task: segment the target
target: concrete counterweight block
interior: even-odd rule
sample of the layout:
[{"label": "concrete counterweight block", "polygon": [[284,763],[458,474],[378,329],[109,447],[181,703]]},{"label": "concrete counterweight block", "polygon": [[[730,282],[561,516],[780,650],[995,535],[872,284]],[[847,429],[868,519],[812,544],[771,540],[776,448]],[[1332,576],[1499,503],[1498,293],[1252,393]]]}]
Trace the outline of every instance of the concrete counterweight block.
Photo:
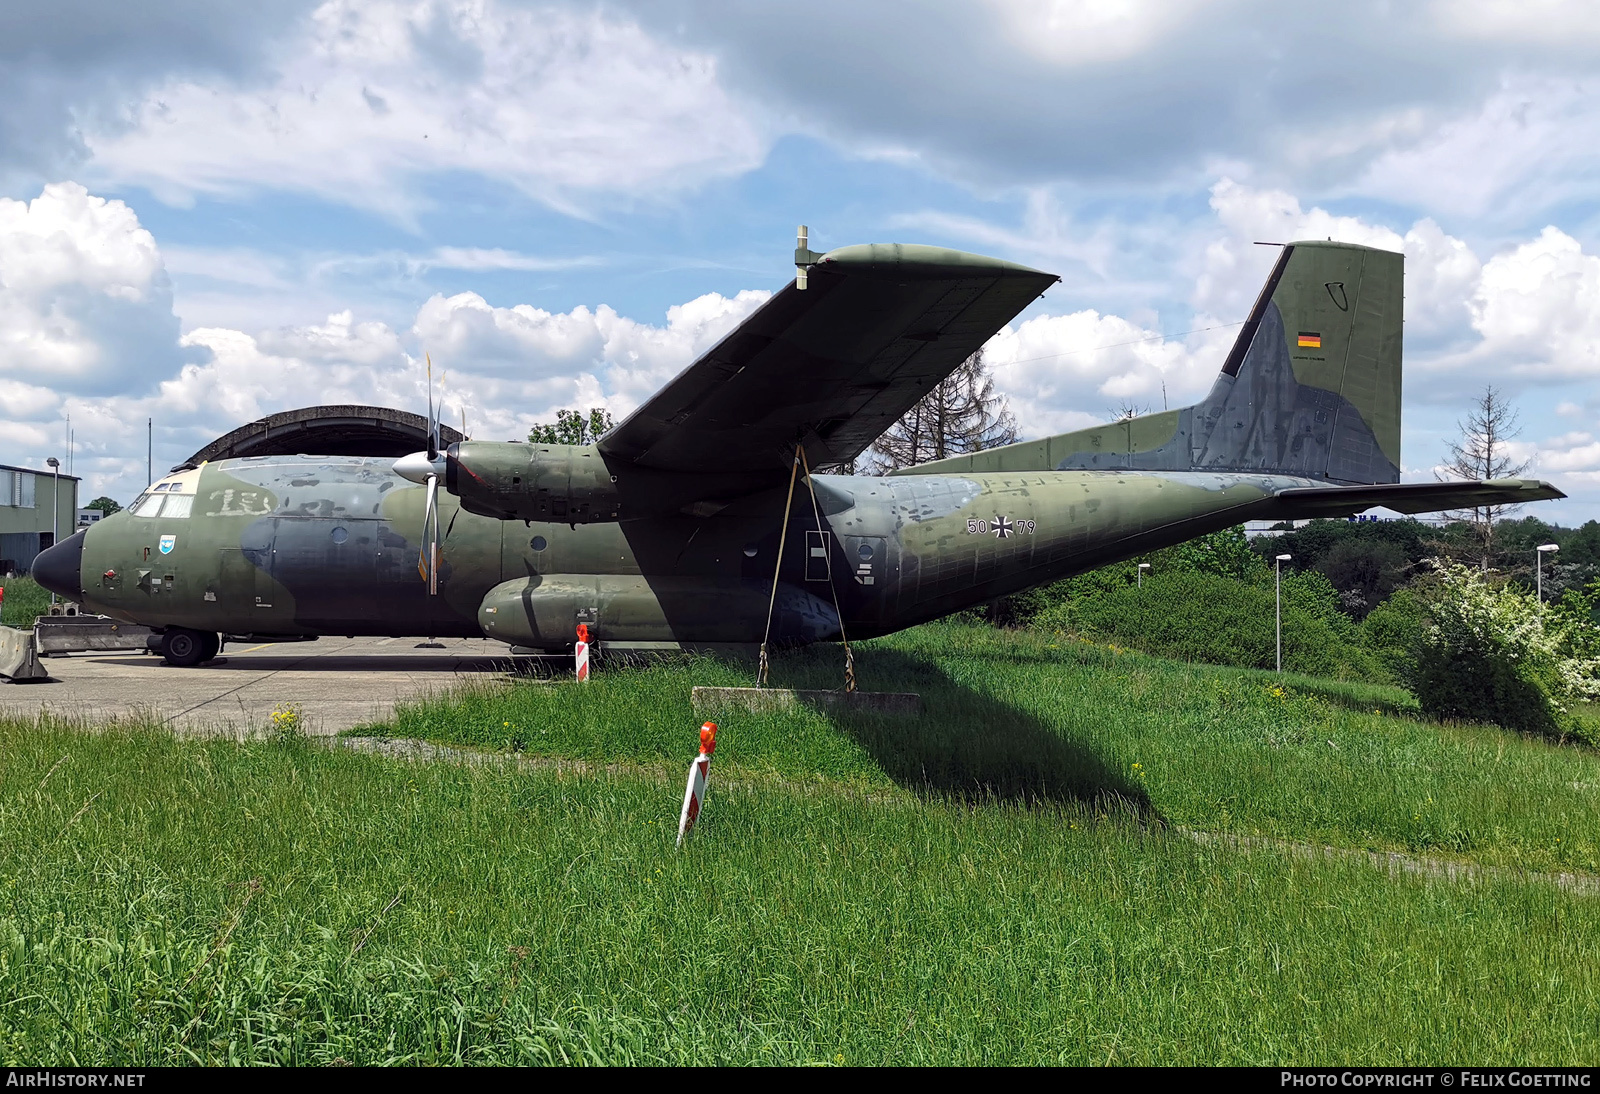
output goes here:
[{"label": "concrete counterweight block", "polygon": [[916,693],[854,692],[773,688],[745,688],[697,686],[692,689],[692,705],[696,715],[733,708],[759,713],[789,709],[797,706],[807,706],[827,712],[899,715],[919,715],[923,710],[922,697]]}]

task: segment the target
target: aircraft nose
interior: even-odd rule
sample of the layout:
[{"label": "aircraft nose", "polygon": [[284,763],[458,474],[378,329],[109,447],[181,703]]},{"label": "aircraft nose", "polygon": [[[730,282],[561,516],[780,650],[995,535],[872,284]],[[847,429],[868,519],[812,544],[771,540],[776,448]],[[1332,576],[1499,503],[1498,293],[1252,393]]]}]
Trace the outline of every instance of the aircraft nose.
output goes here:
[{"label": "aircraft nose", "polygon": [[424,485],[430,475],[444,476],[446,460],[443,454],[430,461],[426,451],[418,451],[399,458],[391,465],[394,472],[407,480]]},{"label": "aircraft nose", "polygon": [[62,598],[76,602],[82,600],[81,566],[84,543],[88,529],[84,529],[54,545],[36,556],[32,564],[31,575],[40,586]]}]

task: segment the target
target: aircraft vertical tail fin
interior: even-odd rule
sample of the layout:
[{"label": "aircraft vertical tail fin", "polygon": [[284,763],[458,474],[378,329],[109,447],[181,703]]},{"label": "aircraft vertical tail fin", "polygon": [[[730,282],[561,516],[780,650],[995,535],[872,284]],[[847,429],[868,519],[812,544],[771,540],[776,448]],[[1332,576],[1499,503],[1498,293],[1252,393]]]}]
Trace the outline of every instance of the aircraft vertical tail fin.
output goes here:
[{"label": "aircraft vertical tail fin", "polygon": [[1403,269],[1403,255],[1358,245],[1315,241],[1286,244],[1207,397],[1196,405],[909,468],[902,473],[1093,469],[1190,470],[1286,474],[1344,484],[1378,484],[1399,482]]},{"label": "aircraft vertical tail fin", "polygon": [[1206,400],[1192,408],[1191,469],[1267,471],[1349,483],[1391,483],[1399,480],[1403,255],[1350,244],[1311,242],[1286,245]]}]

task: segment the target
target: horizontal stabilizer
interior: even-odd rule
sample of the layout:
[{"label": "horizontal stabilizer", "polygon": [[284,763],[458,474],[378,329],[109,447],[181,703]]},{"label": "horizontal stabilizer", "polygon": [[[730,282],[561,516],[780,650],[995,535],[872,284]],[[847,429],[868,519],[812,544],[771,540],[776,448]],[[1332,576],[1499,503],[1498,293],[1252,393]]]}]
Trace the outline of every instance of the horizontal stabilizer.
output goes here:
[{"label": "horizontal stabilizer", "polygon": [[1293,488],[1279,491],[1275,496],[1286,519],[1348,516],[1379,505],[1406,514],[1490,507],[1564,498],[1565,494],[1549,483],[1530,479],[1496,479],[1484,481],[1382,484],[1338,487]]}]

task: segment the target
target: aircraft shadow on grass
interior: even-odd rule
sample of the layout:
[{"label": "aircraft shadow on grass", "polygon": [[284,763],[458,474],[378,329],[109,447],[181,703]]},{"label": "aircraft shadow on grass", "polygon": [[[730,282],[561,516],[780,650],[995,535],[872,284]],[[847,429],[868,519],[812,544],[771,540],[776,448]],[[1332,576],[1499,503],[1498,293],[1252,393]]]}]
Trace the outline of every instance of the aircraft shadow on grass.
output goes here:
[{"label": "aircraft shadow on grass", "polygon": [[[1062,734],[1034,716],[960,683],[931,662],[898,650],[866,649],[857,654],[857,674],[862,690],[915,691],[922,696],[925,711],[920,717],[830,712],[830,719],[867,751],[893,781],[912,792],[982,804],[1001,802],[1030,805],[1075,804],[1101,812],[1126,814],[1142,824],[1163,824],[1143,788],[1087,745]],[[837,647],[812,647],[786,654],[774,667],[775,682],[799,688],[838,688],[841,655]]]}]

